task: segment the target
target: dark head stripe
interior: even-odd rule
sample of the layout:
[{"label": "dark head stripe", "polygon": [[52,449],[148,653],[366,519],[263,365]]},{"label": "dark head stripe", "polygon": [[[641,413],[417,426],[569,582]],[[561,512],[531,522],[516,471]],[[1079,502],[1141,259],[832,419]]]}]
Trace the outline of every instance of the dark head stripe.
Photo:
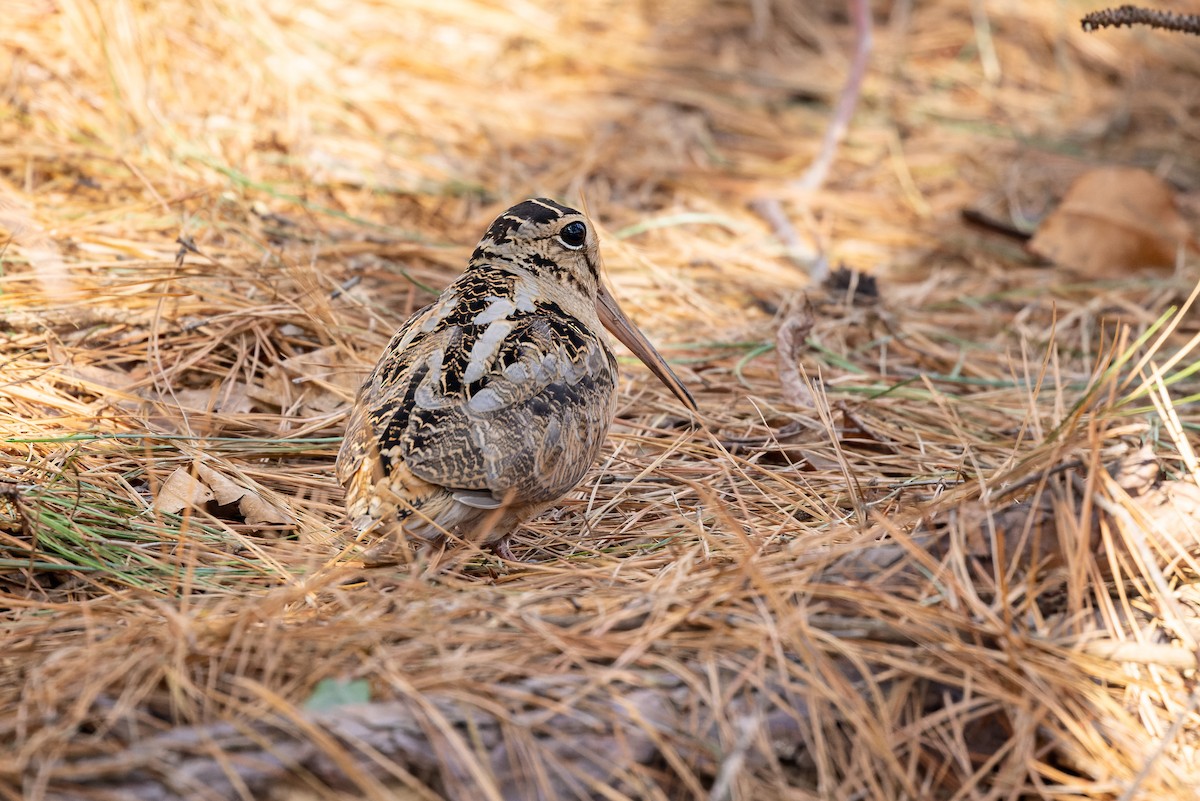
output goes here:
[{"label": "dark head stripe", "polygon": [[534,198],[518,205],[514,210],[521,209],[523,213],[528,213],[530,219],[540,222],[552,222],[564,216],[580,214],[577,210],[563,205],[547,198]]},{"label": "dark head stripe", "polygon": [[538,198],[525,201],[509,209],[492,223],[485,235],[497,243],[507,241],[510,237],[510,232],[527,221],[542,224],[552,223],[567,215],[578,214],[575,210],[545,198]]}]

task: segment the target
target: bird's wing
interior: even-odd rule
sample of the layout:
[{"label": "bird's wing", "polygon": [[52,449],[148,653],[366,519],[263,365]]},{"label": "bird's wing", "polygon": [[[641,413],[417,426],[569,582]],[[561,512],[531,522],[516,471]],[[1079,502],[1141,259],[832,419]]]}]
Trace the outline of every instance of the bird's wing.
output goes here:
[{"label": "bird's wing", "polygon": [[414,368],[408,390],[381,434],[384,442],[398,441],[405,466],[419,479],[457,491],[484,492],[503,503],[533,503],[554,500],[574,486],[594,461],[615,410],[616,362],[601,339],[576,320],[556,316],[534,315],[513,321],[488,342],[486,331],[468,337],[461,327]]}]

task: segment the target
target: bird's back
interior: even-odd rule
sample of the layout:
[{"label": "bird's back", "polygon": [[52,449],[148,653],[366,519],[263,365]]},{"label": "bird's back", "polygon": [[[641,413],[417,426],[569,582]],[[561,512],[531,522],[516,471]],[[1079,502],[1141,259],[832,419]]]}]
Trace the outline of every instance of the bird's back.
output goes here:
[{"label": "bird's back", "polygon": [[349,513],[361,529],[377,521],[399,522],[407,533],[434,540],[443,528],[463,534],[491,517],[493,525],[483,539],[489,542],[570,490],[596,459],[615,410],[616,362],[596,326],[579,319],[520,271],[475,263],[432,304],[414,315],[395,336],[359,394],[338,459],[338,478],[346,485]]}]

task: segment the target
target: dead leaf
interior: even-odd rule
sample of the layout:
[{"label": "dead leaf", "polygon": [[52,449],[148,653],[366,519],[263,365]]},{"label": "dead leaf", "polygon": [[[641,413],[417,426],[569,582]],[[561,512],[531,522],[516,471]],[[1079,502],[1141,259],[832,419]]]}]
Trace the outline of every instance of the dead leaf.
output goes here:
[{"label": "dead leaf", "polygon": [[[146,378],[144,369],[117,370],[84,363],[70,362],[60,356],[61,363],[56,375],[66,383],[103,396],[119,408],[135,412],[145,412],[147,400],[154,404],[150,420],[165,430],[184,431],[177,411],[191,413],[236,415],[249,414],[253,408],[247,385],[235,380],[217,383],[207,388],[174,388],[166,392],[155,386],[142,386]],[[207,429],[196,431],[201,422],[191,419],[189,433],[207,433]]]},{"label": "dead leaf", "polygon": [[215,470],[203,464],[196,464],[195,468],[197,475],[212,491],[212,497],[219,505],[226,506],[239,501],[248,491]]},{"label": "dead leaf", "polygon": [[252,403],[245,384],[236,381],[226,385],[204,389],[176,389],[165,399],[174,400],[179,408],[191,412],[214,413],[231,415],[246,414],[252,410]]},{"label": "dead leaf", "polygon": [[130,399],[137,397],[129,388],[140,378],[122,370],[115,370],[84,363],[65,362],[60,364],[57,372],[61,378],[90,391],[102,390],[115,391],[119,397]]},{"label": "dead leaf", "polygon": [[239,512],[248,525],[292,525],[295,521],[287,513],[265,500],[257,493],[236,483],[219,472],[204,464],[196,464],[196,472],[211,489],[216,503],[222,506],[227,506],[237,502]]},{"label": "dead leaf", "polygon": [[1071,185],[1058,208],[1043,221],[1028,246],[1031,251],[1059,265],[1080,271],[1092,277],[1120,277],[1142,267],[1173,267],[1180,245],[1195,247],[1189,226],[1177,211],[1175,193],[1164,181],[1143,170],[1131,168],[1102,168],[1086,172]]},{"label": "dead leaf", "polygon": [[290,409],[300,408],[317,413],[331,412],[351,402],[369,371],[370,367],[354,364],[349,361],[344,350],[333,345],[289,358],[266,370],[262,387],[248,389],[249,397],[277,408]]},{"label": "dead leaf", "polygon": [[170,514],[178,513],[186,508],[195,508],[213,500],[214,496],[210,488],[193,476],[187,467],[178,467],[163,484],[153,504],[154,509]]},{"label": "dead leaf", "polygon": [[281,526],[292,525],[295,521],[288,513],[262,498],[257,492],[242,486],[208,465],[197,463],[190,468],[184,467],[177,468],[164,483],[153,505],[155,509],[169,513],[177,513],[186,508],[201,508],[213,502],[220,507],[229,507],[236,503],[238,513],[249,526]]},{"label": "dead leaf", "polygon": [[270,503],[257,494],[249,492],[243,495],[239,503],[239,510],[247,524],[253,526],[289,526],[294,524],[295,520],[288,514],[276,506]]}]

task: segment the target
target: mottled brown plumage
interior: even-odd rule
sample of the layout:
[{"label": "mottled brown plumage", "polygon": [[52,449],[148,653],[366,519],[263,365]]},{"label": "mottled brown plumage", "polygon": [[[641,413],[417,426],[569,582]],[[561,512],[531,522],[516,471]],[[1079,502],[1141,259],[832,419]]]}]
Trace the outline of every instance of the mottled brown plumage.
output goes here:
[{"label": "mottled brown plumage", "polygon": [[356,399],[337,461],[337,477],[346,487],[348,512],[358,531],[439,543],[446,535],[490,546],[507,557],[506,540],[514,528],[573,489],[596,459],[615,413],[617,366],[600,326],[607,327],[661,378],[690,410],[696,408],[690,395],[657,352],[623,314],[602,283],[597,235],[583,214],[544,198],[515,205],[495,220],[475,250],[466,271],[431,304],[413,315],[393,338]]}]

